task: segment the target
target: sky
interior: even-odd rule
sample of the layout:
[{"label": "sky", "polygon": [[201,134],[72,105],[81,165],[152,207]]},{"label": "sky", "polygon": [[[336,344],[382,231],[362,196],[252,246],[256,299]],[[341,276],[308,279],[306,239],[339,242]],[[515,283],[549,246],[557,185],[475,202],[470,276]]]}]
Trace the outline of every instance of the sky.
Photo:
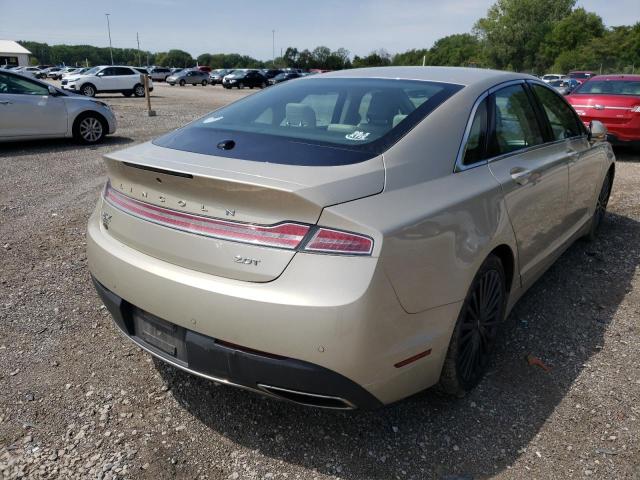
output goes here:
[{"label": "sky", "polygon": [[[0,0],[0,39],[31,40],[55,44],[87,44],[104,47],[109,45],[105,13],[109,13],[113,47],[136,48],[136,32],[140,33],[140,48],[154,52],[177,48],[185,50],[195,57],[203,53],[240,53],[264,60],[272,58],[274,29],[276,56],[288,46],[312,49],[320,45],[335,49],[342,47],[359,56],[383,48],[392,54],[414,48],[429,48],[438,39],[446,35],[469,32],[476,20],[484,15],[494,0],[325,0],[319,1],[297,0],[245,0],[241,2],[223,2],[219,0],[128,0],[65,2],[46,0]],[[640,0],[578,0],[577,4],[600,15],[607,26],[628,25],[640,21]]]}]

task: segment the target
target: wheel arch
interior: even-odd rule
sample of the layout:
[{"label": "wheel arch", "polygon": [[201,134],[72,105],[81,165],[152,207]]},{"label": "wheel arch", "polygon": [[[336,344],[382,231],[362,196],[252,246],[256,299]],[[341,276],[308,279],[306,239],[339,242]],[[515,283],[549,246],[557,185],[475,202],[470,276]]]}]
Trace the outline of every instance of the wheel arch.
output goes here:
[{"label": "wheel arch", "polygon": [[508,294],[512,290],[515,270],[515,256],[511,247],[506,244],[501,244],[494,248],[489,255],[495,255],[501,262],[503,266],[505,275],[505,286]]}]

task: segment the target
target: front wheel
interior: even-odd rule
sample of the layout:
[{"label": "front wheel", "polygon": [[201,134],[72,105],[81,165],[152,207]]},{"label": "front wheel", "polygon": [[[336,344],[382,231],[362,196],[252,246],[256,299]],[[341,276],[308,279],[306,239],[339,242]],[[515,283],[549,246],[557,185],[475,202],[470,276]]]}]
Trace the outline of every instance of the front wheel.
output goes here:
[{"label": "front wheel", "polygon": [[75,123],[73,130],[73,137],[79,142],[85,144],[93,144],[98,143],[103,140],[107,132],[107,127],[104,120],[93,114],[87,113],[78,118],[78,119]]},{"label": "front wheel", "polygon": [[487,369],[494,345],[499,325],[504,318],[507,295],[504,268],[498,256],[490,255],[481,266],[473,281],[463,304],[452,335],[440,378],[440,387],[445,393],[458,397],[462,397],[480,382]]},{"label": "front wheel", "polygon": [[605,178],[598,196],[593,216],[591,220],[589,232],[585,236],[588,241],[594,241],[596,238],[603,220],[606,214],[606,210],[608,203],[611,191],[613,178],[611,172],[608,172]]}]

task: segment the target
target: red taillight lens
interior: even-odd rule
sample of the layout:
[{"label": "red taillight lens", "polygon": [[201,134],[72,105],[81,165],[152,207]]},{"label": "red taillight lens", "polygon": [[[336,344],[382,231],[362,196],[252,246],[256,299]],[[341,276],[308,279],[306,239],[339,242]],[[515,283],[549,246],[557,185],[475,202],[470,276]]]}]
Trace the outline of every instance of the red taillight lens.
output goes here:
[{"label": "red taillight lens", "polygon": [[371,255],[373,248],[373,239],[362,235],[324,228],[319,228],[302,250],[306,251],[338,254],[361,255]]},{"label": "red taillight lens", "polygon": [[105,200],[116,208],[137,217],[151,222],[183,231],[221,239],[266,246],[293,249],[297,248],[309,230],[310,226],[292,223],[283,223],[272,226],[264,226],[225,221],[177,211],[142,202],[122,194],[107,184],[104,195]]}]

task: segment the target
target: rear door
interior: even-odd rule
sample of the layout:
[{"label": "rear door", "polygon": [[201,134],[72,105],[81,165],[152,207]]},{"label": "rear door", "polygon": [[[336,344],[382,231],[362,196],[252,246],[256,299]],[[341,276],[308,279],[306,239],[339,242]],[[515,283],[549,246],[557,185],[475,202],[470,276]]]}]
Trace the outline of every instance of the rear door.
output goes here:
[{"label": "rear door", "polygon": [[546,144],[545,128],[536,112],[531,96],[524,82],[517,82],[491,92],[488,103],[489,117],[489,135],[488,148],[490,157],[489,168],[502,186],[507,209],[515,234],[518,246],[520,269],[523,283],[527,284],[535,280],[546,268],[552,255],[562,244],[566,227],[566,209],[568,190],[568,176],[567,155],[564,145]]},{"label": "rear door", "polygon": [[13,75],[0,72],[0,137],[39,136],[54,136],[67,134],[67,113],[64,101],[61,97],[51,96],[45,86],[30,80],[20,75]]},{"label": "rear door", "polygon": [[117,90],[132,90],[135,85],[140,82],[141,74],[137,71],[133,69],[124,67],[114,67],[116,75],[117,83]]},{"label": "rear door", "polygon": [[541,106],[549,128],[550,141],[562,144],[568,154],[569,184],[567,207],[567,223],[571,226],[569,234],[575,232],[590,218],[595,202],[595,195],[606,159],[606,154],[604,150],[598,147],[594,148],[589,143],[586,130],[574,111],[564,99],[548,88],[539,84],[532,83],[531,88]]}]

